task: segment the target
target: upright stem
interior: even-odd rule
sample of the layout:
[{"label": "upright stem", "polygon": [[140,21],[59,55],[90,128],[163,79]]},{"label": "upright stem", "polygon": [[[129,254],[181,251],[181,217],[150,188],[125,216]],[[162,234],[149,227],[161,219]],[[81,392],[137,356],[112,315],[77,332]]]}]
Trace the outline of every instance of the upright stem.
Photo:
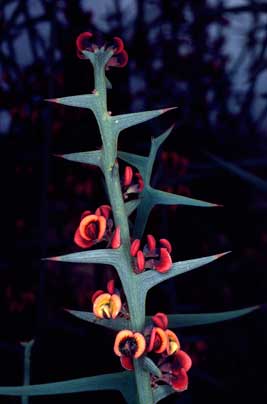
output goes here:
[{"label": "upright stem", "polygon": [[[34,343],[34,340],[31,340],[31,341],[23,343],[21,343],[24,349],[24,362],[23,360],[24,365],[23,380],[23,384],[24,386],[28,386],[30,384],[31,364],[31,355],[32,347]],[[22,396],[21,400],[21,404],[29,404],[29,400],[28,396]]]},{"label": "upright stem", "polygon": [[[130,237],[128,219],[125,208],[121,187],[117,157],[117,144],[118,134],[114,129],[112,125],[112,121],[107,111],[107,100],[105,70],[103,64],[99,66],[99,61],[94,64],[95,82],[95,88],[99,98],[99,108],[96,115],[103,143],[102,156],[102,170],[106,181],[107,189],[115,223],[116,226],[120,226],[122,250],[124,257],[123,268],[125,275],[121,281],[127,300],[130,316],[132,328],[136,331],[142,331],[145,323],[145,299],[137,284],[136,279],[137,275],[133,273],[130,252]],[[153,397],[150,382],[150,376],[148,372],[144,370],[139,360],[134,360],[135,376],[139,400],[139,404],[153,404]]]}]

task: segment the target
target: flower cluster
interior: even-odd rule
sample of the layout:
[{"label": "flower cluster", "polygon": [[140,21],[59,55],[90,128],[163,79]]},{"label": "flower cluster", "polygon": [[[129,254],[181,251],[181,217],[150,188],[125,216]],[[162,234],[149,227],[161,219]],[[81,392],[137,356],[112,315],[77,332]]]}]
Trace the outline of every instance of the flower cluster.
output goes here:
[{"label": "flower cluster", "polygon": [[79,247],[84,248],[89,248],[99,242],[104,241],[108,241],[108,247],[109,245],[113,248],[120,248],[120,226],[116,227],[114,231],[113,230],[114,225],[110,215],[112,211],[110,205],[102,205],[93,213],[88,210],[83,212],[79,226],[76,231],[74,237],[74,241]]},{"label": "flower cluster", "polygon": [[132,168],[130,166],[126,166],[124,172],[124,174],[122,184],[122,190],[124,199],[126,200],[130,194],[141,193],[143,190],[144,186],[144,182],[142,177],[140,173],[136,172],[134,173]]},{"label": "flower cluster", "polygon": [[192,362],[188,354],[180,349],[180,343],[178,338],[175,333],[168,328],[168,317],[163,313],[158,313],[152,317],[152,325],[147,326],[143,333],[135,332],[128,330],[123,330],[118,333],[115,339],[114,346],[114,351],[116,355],[120,357],[121,364],[126,370],[134,370],[133,359],[137,359],[145,354],[152,355],[162,375],[160,376],[151,375],[151,382],[154,387],[159,383],[164,382],[169,384],[177,391],[183,391],[187,389],[188,385],[188,380],[187,371],[191,368]]},{"label": "flower cluster", "polygon": [[143,272],[147,268],[155,270],[162,273],[169,271],[172,265],[172,260],[170,254],[172,250],[172,246],[168,240],[163,238],[159,240],[160,247],[157,248],[157,244],[154,236],[149,234],[147,237],[147,243],[141,251],[140,247],[141,241],[138,239],[133,240],[131,244],[130,253],[133,258],[134,262],[134,271],[137,273]]},{"label": "flower cluster", "polygon": [[112,51],[113,55],[107,62],[105,67],[107,71],[111,67],[119,67],[121,68],[127,65],[128,61],[128,55],[124,48],[124,44],[121,38],[115,36],[111,41],[107,42],[98,39],[94,39],[92,32],[83,32],[76,38],[77,56],[81,59],[87,59],[86,52],[96,53],[102,50],[107,52]]}]

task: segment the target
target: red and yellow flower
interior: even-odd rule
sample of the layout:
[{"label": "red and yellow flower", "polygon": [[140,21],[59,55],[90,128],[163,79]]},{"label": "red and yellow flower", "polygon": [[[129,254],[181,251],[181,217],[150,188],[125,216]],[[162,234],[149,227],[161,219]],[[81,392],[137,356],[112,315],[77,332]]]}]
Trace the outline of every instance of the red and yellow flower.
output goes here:
[{"label": "red and yellow flower", "polygon": [[146,348],[146,342],[143,334],[129,330],[121,330],[117,335],[115,339],[114,346],[114,353],[121,358],[120,360],[123,367],[128,370],[133,370],[133,359],[137,359],[141,357],[144,353]]},{"label": "red and yellow flower", "polygon": [[103,319],[104,318],[111,319],[109,318],[115,319],[118,315],[121,309],[122,305],[121,299],[118,291],[114,285],[114,280],[108,281],[107,288],[108,292],[104,292],[103,290],[98,290],[93,294],[92,299],[93,307],[93,311],[96,317]]}]

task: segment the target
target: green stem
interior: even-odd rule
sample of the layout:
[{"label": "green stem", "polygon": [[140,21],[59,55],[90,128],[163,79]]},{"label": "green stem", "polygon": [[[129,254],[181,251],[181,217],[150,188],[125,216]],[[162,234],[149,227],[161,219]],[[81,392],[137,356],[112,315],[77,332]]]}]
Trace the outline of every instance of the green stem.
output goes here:
[{"label": "green stem", "polygon": [[[96,115],[100,131],[103,144],[102,157],[102,170],[105,178],[107,189],[115,223],[116,226],[120,226],[122,248],[124,259],[122,264],[123,272],[121,279],[122,284],[127,300],[131,321],[132,329],[136,331],[142,331],[145,323],[145,297],[137,282],[137,275],[133,273],[132,262],[130,254],[130,237],[128,219],[125,208],[121,187],[117,157],[117,144],[118,134],[112,125],[112,122],[107,111],[107,103],[105,69],[97,60],[94,65],[95,81],[95,87],[99,97],[99,108]],[[134,359],[135,375],[136,383],[138,394],[139,404],[153,404],[153,399],[149,373],[142,367],[141,361]]]},{"label": "green stem", "polygon": [[[24,349],[24,367],[23,380],[23,384],[24,386],[28,386],[30,383],[31,363],[31,353],[32,347],[34,343],[34,340],[31,340],[31,341],[23,343],[21,343]],[[21,400],[21,404],[29,404],[29,400],[28,396],[22,396]]]}]

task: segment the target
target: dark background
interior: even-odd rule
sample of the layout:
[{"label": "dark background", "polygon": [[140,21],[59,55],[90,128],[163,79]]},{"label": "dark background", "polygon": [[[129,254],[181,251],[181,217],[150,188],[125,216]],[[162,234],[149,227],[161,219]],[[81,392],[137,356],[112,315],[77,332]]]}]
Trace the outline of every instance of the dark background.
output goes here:
[{"label": "dark background", "polygon": [[[9,210],[3,210],[7,225],[3,233],[0,273],[1,280],[0,385],[21,385],[23,372],[21,342],[35,339],[32,357],[32,383],[51,382],[121,370],[118,361],[112,353],[114,333],[71,318],[62,308],[91,310],[90,294],[114,275],[113,268],[40,262],[41,257],[63,254],[80,250],[73,244],[73,236],[83,209],[95,210],[101,203],[108,203],[99,169],[60,160],[52,155],[96,149],[101,145],[96,123],[91,112],[45,103],[43,99],[87,93],[93,90],[92,69],[88,62],[76,58],[75,41],[78,34],[84,31],[122,37],[129,55],[127,68],[110,70],[109,77],[114,87],[109,96],[109,104],[113,114],[172,106],[179,107],[162,117],[122,133],[119,143],[120,149],[143,154],[148,154],[150,137],[158,135],[172,123],[177,126],[164,144],[155,167],[153,185],[161,189],[224,205],[220,208],[157,207],[153,211],[146,230],[158,238],[167,237],[174,246],[173,259],[177,261],[232,250],[231,254],[217,262],[153,289],[149,296],[147,310],[150,315],[160,310],[169,313],[223,311],[265,303],[267,288],[266,266],[267,262],[266,137],[267,109],[267,5],[265,1],[181,0],[83,1],[16,1],[2,0],[0,16],[0,137],[4,176],[11,172],[7,187],[2,183],[2,200],[7,195]],[[266,311],[264,305],[259,311],[240,319],[220,324],[177,330],[183,348],[192,356],[194,365],[190,375],[190,388],[185,394],[175,396],[165,402],[197,403],[252,402],[265,404],[267,395],[266,375],[267,343]],[[92,403],[103,398],[115,403],[120,403],[119,395],[113,393],[83,394],[31,399],[32,403]],[[254,176],[245,180],[221,167],[208,157],[207,152],[232,162]],[[0,403],[19,403],[20,399],[0,397]],[[12,197],[5,190],[13,191]]]}]

